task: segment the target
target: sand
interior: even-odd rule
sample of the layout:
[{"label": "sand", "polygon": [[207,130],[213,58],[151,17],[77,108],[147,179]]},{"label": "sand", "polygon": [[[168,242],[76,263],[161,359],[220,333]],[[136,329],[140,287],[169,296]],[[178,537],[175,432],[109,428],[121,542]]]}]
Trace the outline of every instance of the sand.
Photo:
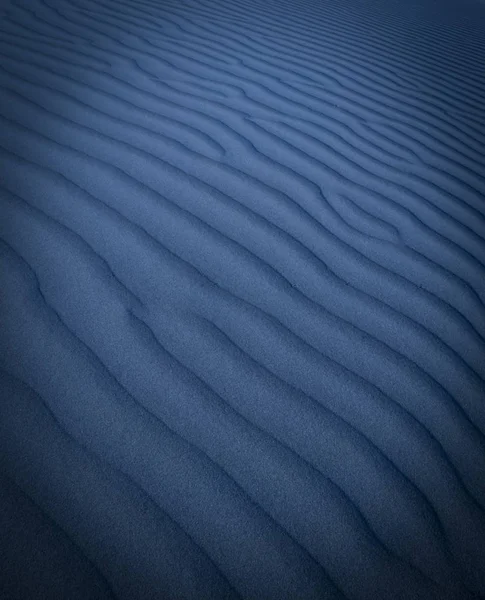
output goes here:
[{"label": "sand", "polygon": [[485,598],[485,3],[473,0],[365,0],[12,0],[0,5],[0,599],[5,600],[175,599],[332,600],[469,600]]}]

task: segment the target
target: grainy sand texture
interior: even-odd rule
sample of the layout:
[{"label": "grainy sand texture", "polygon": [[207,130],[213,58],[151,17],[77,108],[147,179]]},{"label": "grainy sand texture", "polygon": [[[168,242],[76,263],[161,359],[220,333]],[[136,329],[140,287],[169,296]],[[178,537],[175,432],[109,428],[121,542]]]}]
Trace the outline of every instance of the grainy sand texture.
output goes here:
[{"label": "grainy sand texture", "polygon": [[485,598],[485,3],[474,0],[6,0],[0,5],[0,600],[477,600]]}]

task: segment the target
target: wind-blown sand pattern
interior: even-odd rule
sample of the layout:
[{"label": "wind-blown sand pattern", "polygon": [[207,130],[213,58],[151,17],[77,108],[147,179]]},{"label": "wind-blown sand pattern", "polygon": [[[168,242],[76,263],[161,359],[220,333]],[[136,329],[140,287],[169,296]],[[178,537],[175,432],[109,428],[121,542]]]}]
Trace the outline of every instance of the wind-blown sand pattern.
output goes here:
[{"label": "wind-blown sand pattern", "polygon": [[485,3],[472,0],[410,0],[13,0],[1,6],[0,43],[0,324],[0,597],[9,600],[63,599],[466,600],[485,598]]}]

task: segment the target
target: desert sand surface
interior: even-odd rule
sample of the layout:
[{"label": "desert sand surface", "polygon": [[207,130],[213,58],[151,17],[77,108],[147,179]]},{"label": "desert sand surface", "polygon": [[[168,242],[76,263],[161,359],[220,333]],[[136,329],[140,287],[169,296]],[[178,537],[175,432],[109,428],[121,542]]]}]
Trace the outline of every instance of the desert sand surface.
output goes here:
[{"label": "desert sand surface", "polygon": [[0,599],[6,600],[476,600],[485,598],[485,2],[471,0],[12,0],[0,4]]}]

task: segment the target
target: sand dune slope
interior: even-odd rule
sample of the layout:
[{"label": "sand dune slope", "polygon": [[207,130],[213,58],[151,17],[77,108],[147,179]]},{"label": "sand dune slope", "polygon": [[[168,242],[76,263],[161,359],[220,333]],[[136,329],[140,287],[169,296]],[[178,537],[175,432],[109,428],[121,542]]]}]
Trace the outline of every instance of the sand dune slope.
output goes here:
[{"label": "sand dune slope", "polygon": [[282,0],[12,0],[0,9],[0,597],[9,600],[63,599],[468,600],[485,598],[485,3],[477,1]]}]

